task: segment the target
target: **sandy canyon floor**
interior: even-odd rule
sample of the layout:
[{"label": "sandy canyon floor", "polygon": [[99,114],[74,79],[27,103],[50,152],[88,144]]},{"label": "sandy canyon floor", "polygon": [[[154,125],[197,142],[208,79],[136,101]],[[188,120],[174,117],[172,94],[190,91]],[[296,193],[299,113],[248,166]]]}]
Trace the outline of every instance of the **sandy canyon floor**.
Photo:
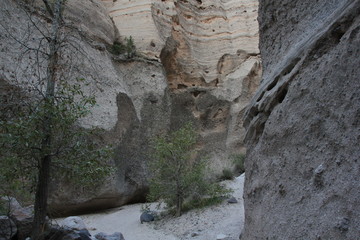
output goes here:
[{"label": "sandy canyon floor", "polygon": [[[185,240],[189,239],[196,240],[213,240],[220,239],[233,240],[238,239],[244,224],[243,190],[244,178],[244,174],[232,180],[223,182],[226,186],[234,191],[232,194],[239,202],[231,205],[225,200],[221,204],[207,208],[194,210],[184,213],[181,217],[175,218],[171,218],[167,217],[153,222],[141,224],[139,219],[141,214],[141,209],[144,204],[135,204],[109,210],[95,214],[83,215],[81,216],[91,234],[94,235],[99,232],[103,232],[110,234],[117,232],[121,232],[126,240],[138,240],[142,239],[153,240]],[[156,206],[153,203],[152,207]]]}]

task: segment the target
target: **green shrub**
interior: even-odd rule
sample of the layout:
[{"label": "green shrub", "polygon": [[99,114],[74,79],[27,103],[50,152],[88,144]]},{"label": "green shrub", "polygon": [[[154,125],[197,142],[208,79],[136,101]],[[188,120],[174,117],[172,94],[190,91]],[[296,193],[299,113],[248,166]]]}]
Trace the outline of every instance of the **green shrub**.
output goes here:
[{"label": "green shrub", "polygon": [[245,160],[245,155],[243,154],[236,154],[231,156],[233,160],[233,165],[234,163],[235,169],[236,171],[241,174],[245,172],[244,162]]},{"label": "green shrub", "polygon": [[206,167],[206,161],[201,159],[195,159],[192,157],[193,149],[196,143],[196,134],[192,124],[186,124],[185,126],[167,136],[159,137],[154,140],[154,158],[150,165],[151,171],[153,175],[150,181],[150,192],[147,198],[151,201],[159,200],[164,201],[168,208],[175,208],[176,215],[180,216],[184,209],[185,204],[192,201],[191,205],[196,206],[202,202],[204,197],[209,198],[215,198],[221,196],[227,192],[223,187],[215,183],[210,183],[205,179]]},{"label": "green shrub", "polygon": [[225,169],[223,169],[221,178],[219,179],[224,180],[233,180],[234,178],[234,174],[232,170],[227,168]]},{"label": "green shrub", "polygon": [[127,58],[131,58],[135,57],[136,51],[136,49],[132,36],[128,37],[130,38],[125,38],[126,45],[125,47]]},{"label": "green shrub", "polygon": [[130,59],[136,56],[136,47],[133,40],[132,36],[128,37],[130,38],[125,37],[124,42],[126,43],[123,43],[118,41],[114,41],[113,45],[111,46],[109,50],[112,54],[116,55],[125,54],[126,56],[126,58]]},{"label": "green shrub", "polygon": [[121,42],[115,41],[111,47],[109,51],[113,54],[115,55],[119,55],[125,52],[125,47]]}]

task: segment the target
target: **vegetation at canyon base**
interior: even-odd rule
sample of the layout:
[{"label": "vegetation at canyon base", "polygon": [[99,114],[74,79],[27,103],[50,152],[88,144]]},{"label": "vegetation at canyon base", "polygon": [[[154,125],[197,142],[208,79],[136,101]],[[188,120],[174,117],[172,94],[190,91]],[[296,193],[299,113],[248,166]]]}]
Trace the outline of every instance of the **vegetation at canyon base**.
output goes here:
[{"label": "vegetation at canyon base", "polygon": [[193,150],[196,143],[196,133],[192,125],[188,123],[178,130],[173,132],[166,136],[161,136],[155,139],[154,144],[154,158],[150,165],[151,166],[152,178],[150,181],[150,192],[148,196],[150,201],[160,200],[164,202],[168,208],[175,209],[176,216],[180,216],[184,210],[203,206],[213,202],[220,198],[221,196],[226,195],[229,191],[217,183],[212,183],[206,178],[207,164],[206,160],[195,158],[195,151]]},{"label": "vegetation at canyon base", "polygon": [[229,158],[231,161],[232,162],[232,166],[227,168],[222,169],[222,173],[219,177],[220,180],[233,180],[234,178],[235,177],[240,175],[245,172],[244,162],[245,160],[245,155],[241,153],[239,154],[233,154],[229,156]]},{"label": "vegetation at canyon base", "polygon": [[245,172],[245,168],[244,164],[245,160],[245,155],[243,154],[235,154],[231,156],[232,160],[233,163],[235,167],[235,171],[239,174],[241,174]]}]

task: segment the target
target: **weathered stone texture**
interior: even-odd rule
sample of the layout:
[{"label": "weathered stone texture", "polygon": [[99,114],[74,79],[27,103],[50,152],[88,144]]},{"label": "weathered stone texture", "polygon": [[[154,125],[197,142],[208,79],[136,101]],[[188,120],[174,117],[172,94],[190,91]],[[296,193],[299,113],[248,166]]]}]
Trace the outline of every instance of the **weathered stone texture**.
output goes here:
[{"label": "weathered stone texture", "polygon": [[264,73],[261,85],[251,102],[246,114],[245,123],[247,134],[248,151],[246,160],[245,205],[245,228],[241,239],[358,239],[360,235],[360,147],[360,79],[360,0],[316,1],[297,1],[287,0],[283,1],[261,0],[259,13],[261,54],[263,58]]},{"label": "weathered stone texture", "polygon": [[[68,80],[72,81],[78,77],[86,79],[90,84],[83,89],[85,93],[93,94],[96,98],[97,104],[92,110],[91,115],[81,121],[83,127],[97,127],[105,132],[102,137],[104,141],[117,147],[114,164],[118,171],[99,187],[90,191],[83,191],[61,182],[53,183],[51,187],[51,195],[49,202],[51,213],[55,215],[63,215],[118,206],[144,198],[147,181],[146,163],[147,159],[144,150],[148,149],[150,139],[161,130],[165,129],[169,119],[166,107],[169,100],[165,98],[167,85],[166,78],[161,64],[157,62],[143,61],[118,62],[113,60],[113,56],[107,51],[107,46],[117,38],[114,25],[100,1],[75,0],[68,0],[64,14],[67,24],[74,26],[76,30],[70,33],[70,43],[80,51],[75,50],[69,46],[68,51],[62,56],[70,56],[72,68],[65,73]],[[1,12],[0,43],[1,54],[0,63],[0,95],[12,104],[23,92],[19,91],[18,95],[10,96],[8,89],[13,88],[19,84],[32,94],[39,79],[37,69],[36,54],[19,44],[15,39],[26,39],[29,46],[38,46],[41,35],[32,25],[28,24],[30,16],[40,29],[44,29],[46,25],[44,19],[35,14],[28,16],[13,0],[0,1]],[[40,66],[40,74],[43,74],[44,66]],[[41,58],[42,63],[46,62]]]},{"label": "weathered stone texture", "polygon": [[[103,141],[114,145],[116,149],[114,164],[117,170],[115,174],[107,179],[101,187],[88,192],[74,188],[70,185],[62,182],[52,184],[51,191],[50,208],[54,214],[65,215],[118,206],[131,202],[143,200],[147,191],[149,174],[147,164],[150,159],[150,142],[153,137],[179,128],[187,121],[193,122],[200,136],[200,142],[196,147],[202,157],[207,156],[218,175],[224,167],[232,167],[229,155],[244,151],[243,141],[245,133],[241,123],[245,107],[258,85],[260,79],[261,67],[258,47],[257,0],[188,1],[160,0],[141,0],[137,1],[119,0],[68,0],[64,13],[66,23],[71,26],[71,41],[77,50],[69,46],[63,55],[72,60],[64,63],[72,66],[70,71],[66,71],[67,79],[85,78],[90,85],[83,87],[84,93],[91,93],[96,97],[97,103],[89,116],[81,120],[82,127],[95,127],[104,130]],[[11,0],[2,0],[0,4],[1,13],[0,20],[6,28],[0,27],[0,83],[3,87],[0,91],[1,99],[7,96],[5,91],[17,83],[27,83],[29,88],[39,80],[38,75],[45,72],[46,60],[39,72],[34,66],[37,56],[33,53],[21,54],[26,50],[12,38],[25,39],[30,46],[37,46],[42,34],[33,27],[29,31],[28,16]],[[109,51],[113,42],[128,36],[133,36],[138,53],[137,58],[127,61],[119,61]],[[41,1],[37,0],[32,17],[42,30],[47,27],[46,17],[41,17]]]},{"label": "weathered stone texture", "polygon": [[230,0],[216,1],[208,0],[198,1],[194,0],[184,1],[166,0],[168,1],[152,0],[131,1],[121,0],[111,2],[107,0],[102,0],[107,7],[112,18],[122,37],[133,37],[139,51],[146,55],[161,59],[166,69],[170,88],[178,88],[192,86],[215,86],[224,82],[227,74],[239,69],[244,62],[249,61],[259,60],[258,38],[257,13],[258,2],[254,0],[244,0],[240,1]]},{"label": "weathered stone texture", "polygon": [[200,133],[200,150],[207,154],[218,173],[221,173],[223,167],[230,167],[229,155],[236,152],[244,151],[243,142],[245,133],[242,127],[242,118],[245,107],[258,85],[261,73],[261,68],[258,44],[257,8],[259,3],[255,0],[248,0],[236,1],[232,0],[214,1],[207,0],[201,1],[148,0],[134,1],[119,0],[114,2],[103,0],[122,38],[133,36],[139,53],[161,61],[165,71],[167,84],[171,92],[170,99],[170,129],[176,129],[187,121],[194,122]]}]

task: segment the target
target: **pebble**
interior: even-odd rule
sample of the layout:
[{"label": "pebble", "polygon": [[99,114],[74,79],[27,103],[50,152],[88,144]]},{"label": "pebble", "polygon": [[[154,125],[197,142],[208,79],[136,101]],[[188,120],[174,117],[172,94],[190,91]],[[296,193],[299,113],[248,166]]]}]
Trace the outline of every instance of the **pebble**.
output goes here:
[{"label": "pebble", "polygon": [[238,203],[237,199],[234,197],[233,197],[229,199],[228,200],[227,202],[231,204],[236,203]]},{"label": "pebble", "polygon": [[200,235],[199,234],[195,232],[191,234],[191,237],[195,237]]}]

